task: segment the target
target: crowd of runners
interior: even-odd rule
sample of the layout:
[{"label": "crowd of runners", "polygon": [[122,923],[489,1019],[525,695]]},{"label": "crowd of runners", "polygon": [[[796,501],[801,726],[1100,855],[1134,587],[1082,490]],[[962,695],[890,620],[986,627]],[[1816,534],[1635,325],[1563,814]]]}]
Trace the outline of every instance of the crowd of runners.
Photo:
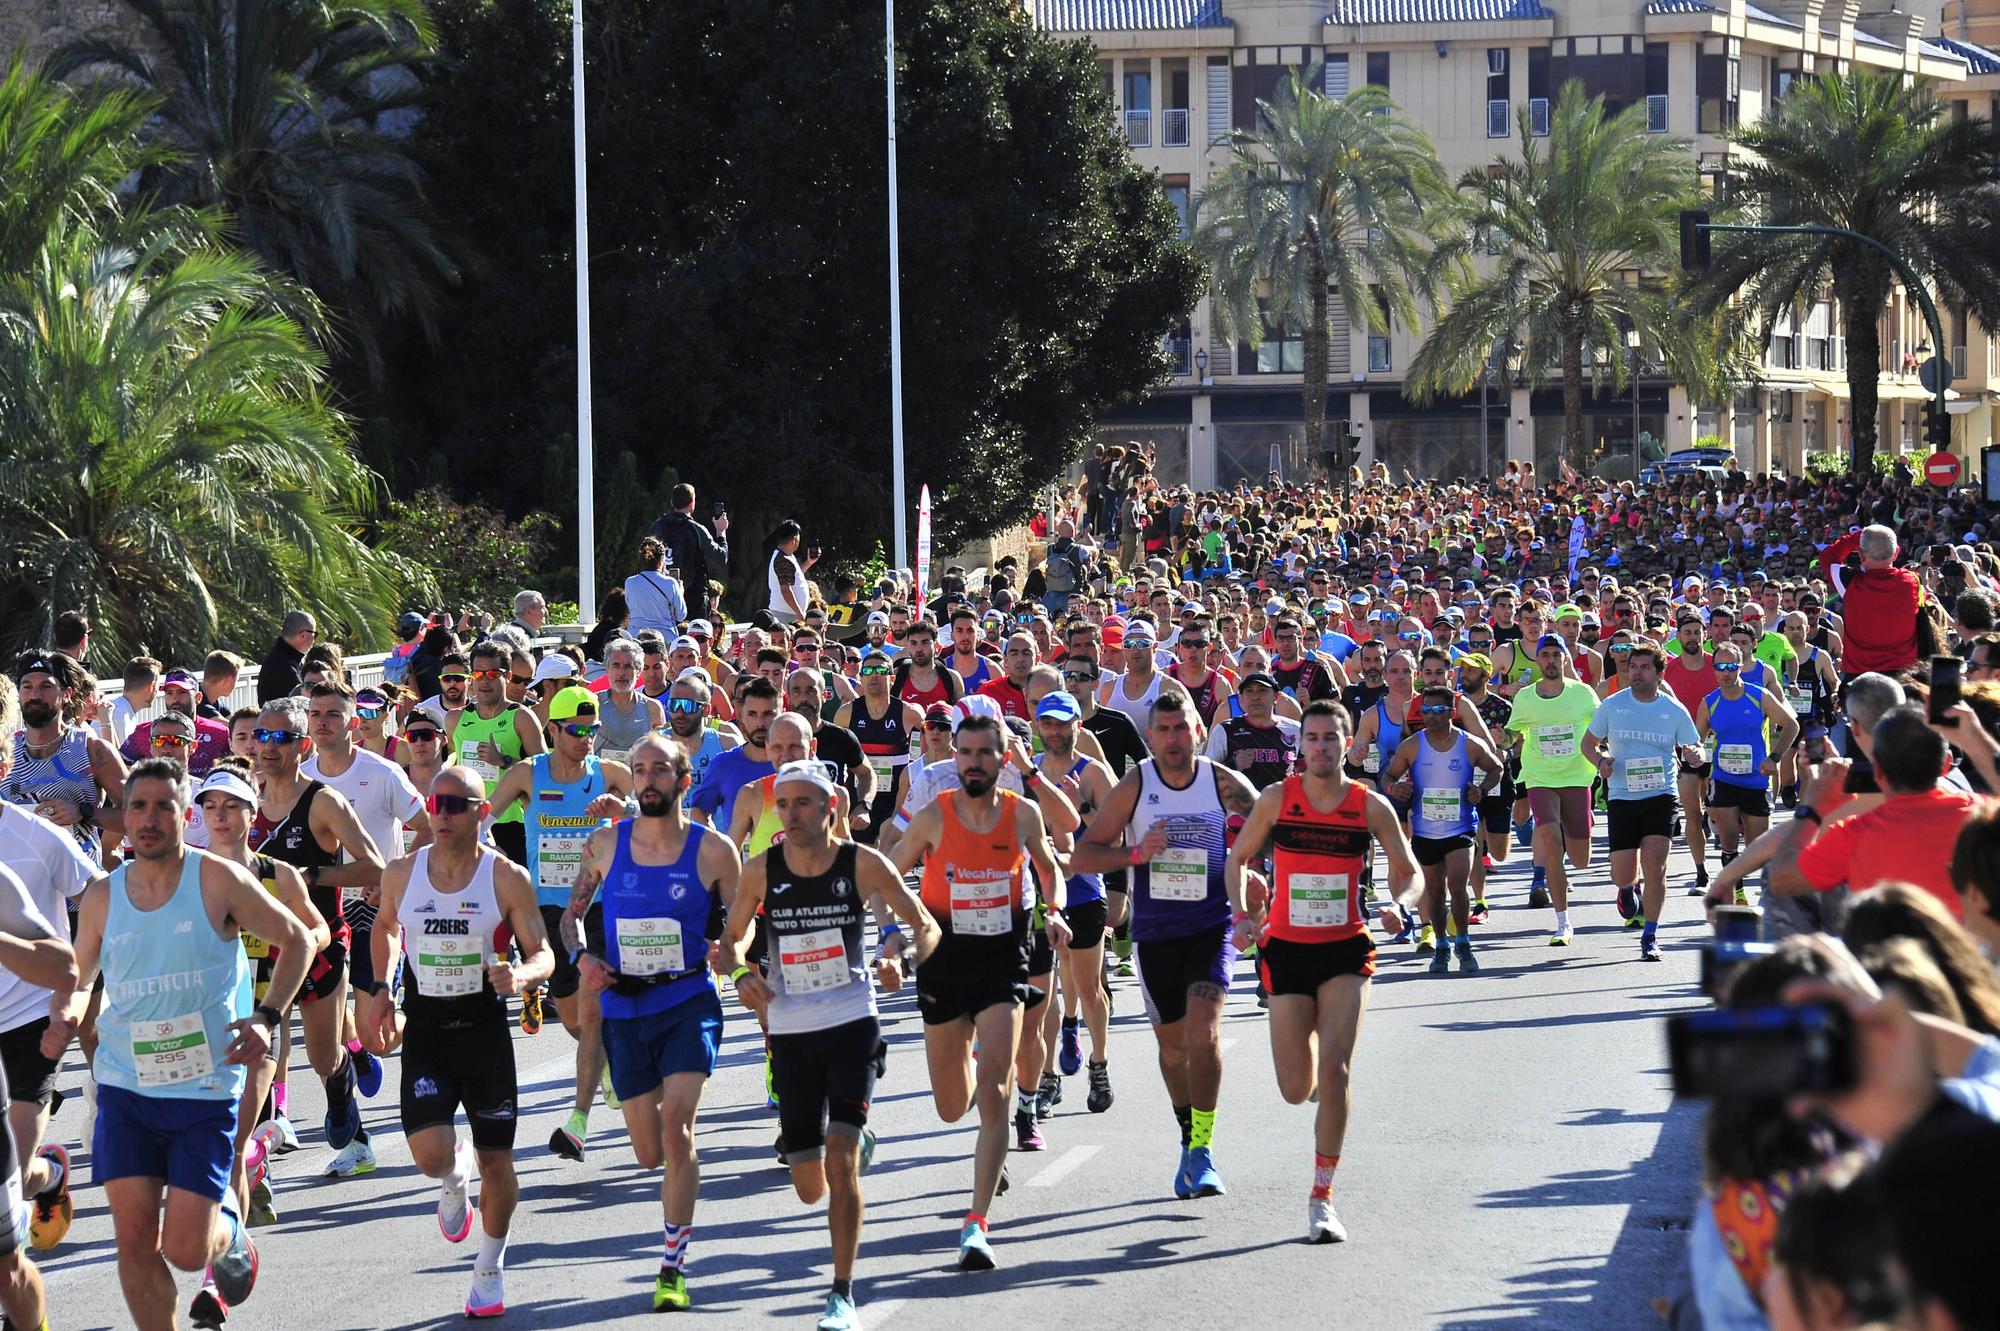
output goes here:
[{"label": "crowd of runners", "polygon": [[[2000,573],[1975,497],[1928,510],[1893,478],[1862,485],[1746,477],[1652,489],[1513,471],[1495,482],[1242,487],[1203,494],[1157,485],[1140,452],[1092,463],[1043,518],[1033,562],[819,587],[795,524],[773,540],[747,622],[725,622],[704,571],[728,551],[681,494],[664,540],[650,546],[583,646],[549,647],[541,597],[524,591],[511,622],[408,613],[384,674],[358,688],[310,614],[292,612],[241,706],[242,660],[222,650],[187,669],[137,657],[101,698],[82,621],[15,661],[0,698],[0,1045],[11,1139],[0,1305],[12,1327],[45,1325],[44,1295],[28,1255],[64,1241],[78,1140],[111,1210],[124,1298],[139,1327],[178,1325],[173,1268],[204,1274],[188,1320],[219,1327],[254,1288],[257,1227],[280,1222],[270,1171],[305,1135],[324,1134],[337,1178],[375,1169],[368,1118],[399,1125],[418,1171],[437,1181],[442,1240],[476,1244],[466,1316],[502,1314],[521,1129],[514,1046],[554,1016],[575,1046],[574,1102],[547,1149],[584,1160],[600,1101],[660,1183],[663,1235],[651,1307],[683,1310],[700,1180],[697,1119],[731,1004],[755,1015],[780,1158],[803,1205],[826,1202],[831,1250],[822,1331],[860,1326],[854,1283],[888,997],[912,988],[937,1116],[978,1123],[956,1264],[991,1269],[1010,1153],[1043,1149],[1051,1111],[1077,1076],[1090,1114],[1114,1109],[1109,1014],[1127,976],[1145,1008],[1177,1133],[1137,1131],[1134,1157],[1159,1150],[1158,1185],[1187,1200],[1226,1193],[1217,1129],[1227,996],[1254,985],[1283,1098],[1313,1107],[1304,1237],[1344,1240],[1334,1201],[1357,1041],[1378,956],[1408,955],[1436,976],[1480,971],[1479,929],[1499,909],[1529,914],[1554,948],[1577,948],[1577,913],[1615,911],[1634,963],[1659,961],[1664,917],[1744,901],[1767,864],[1766,905],[1809,931],[1850,870],[1768,828],[1780,809],[1823,823],[1828,780],[1860,792],[1868,733],[1902,710],[1875,685],[1956,649],[1971,693],[2000,666],[1992,615]],[[325,1090],[322,1123],[294,1124],[286,1088],[294,1039]],[[85,1121],[50,1117],[72,1043],[81,1051]],[[1605,823],[1613,901],[1574,895]],[[372,1108],[390,1053],[401,1056],[397,1109]],[[1493,867],[1521,856],[1532,869],[1504,902]],[[1676,844],[1694,872],[1668,881]]]}]

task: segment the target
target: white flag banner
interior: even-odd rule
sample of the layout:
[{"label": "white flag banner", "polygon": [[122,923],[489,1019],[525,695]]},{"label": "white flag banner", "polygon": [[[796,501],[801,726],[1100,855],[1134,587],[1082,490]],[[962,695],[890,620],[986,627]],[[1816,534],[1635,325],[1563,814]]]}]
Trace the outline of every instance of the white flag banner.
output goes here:
[{"label": "white flag banner", "polygon": [[916,589],[920,599],[927,593],[932,551],[931,495],[927,484],[921,487],[918,511],[918,524],[916,544]]}]

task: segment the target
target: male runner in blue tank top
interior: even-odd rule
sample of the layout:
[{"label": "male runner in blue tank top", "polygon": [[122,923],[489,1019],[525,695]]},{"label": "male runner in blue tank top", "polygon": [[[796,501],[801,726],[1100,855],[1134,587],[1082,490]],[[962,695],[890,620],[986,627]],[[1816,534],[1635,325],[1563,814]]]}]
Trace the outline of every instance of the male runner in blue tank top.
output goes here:
[{"label": "male runner in blue tank top", "polygon": [[[1720,687],[1707,695],[1695,712],[1695,725],[1704,740],[1712,739],[1716,747],[1707,807],[1716,827],[1723,867],[1728,867],[1741,845],[1753,842],[1767,829],[1770,812],[1769,785],[1798,734],[1800,723],[1783,701],[1781,688],[1763,689],[1744,683],[1745,653],[1734,641],[1718,644],[1713,657]],[[1766,721],[1777,727],[1776,737],[1767,748]]]},{"label": "male runner in blue tank top", "polygon": [[[78,1029],[100,967],[106,983],[93,1071],[100,1089],[92,1165],[94,1180],[103,1187],[119,1240],[119,1277],[135,1325],[147,1331],[174,1326],[177,1302],[170,1264],[188,1272],[212,1267],[223,1302],[238,1305],[256,1282],[257,1255],[237,1214],[231,1189],[237,1105],[247,1066],[264,1058],[313,957],[307,928],[241,867],[183,845],[187,798],[179,762],[147,758],[130,769],[124,787],[125,833],[136,859],[91,883],[81,898],[75,939],[76,987],[55,998],[42,1052],[59,1060]],[[244,928],[280,947],[265,1002],[252,1010],[252,980],[239,935]]]},{"label": "male runner in blue tank top", "polygon": [[666,1163],[661,1185],[665,1244],[653,1296],[653,1311],[686,1309],[691,1302],[684,1273],[700,1171],[693,1144],[694,1124],[704,1084],[715,1068],[724,1018],[708,963],[708,942],[737,883],[741,861],[728,837],[688,820],[681,804],[690,775],[687,757],[660,735],[647,735],[631,750],[639,816],[592,833],[562,920],[586,989],[598,995],[603,1009],[602,1034],[612,1082],[639,1165],[650,1171]]},{"label": "male runner in blue tank top", "polygon": [[1439,935],[1429,972],[1446,974],[1454,950],[1462,973],[1479,970],[1470,942],[1468,884],[1479,802],[1500,779],[1504,762],[1489,744],[1463,731],[1456,722],[1460,699],[1447,684],[1428,684],[1419,695],[1423,727],[1404,738],[1384,772],[1386,793],[1410,809],[1413,854],[1424,875],[1424,913]]}]

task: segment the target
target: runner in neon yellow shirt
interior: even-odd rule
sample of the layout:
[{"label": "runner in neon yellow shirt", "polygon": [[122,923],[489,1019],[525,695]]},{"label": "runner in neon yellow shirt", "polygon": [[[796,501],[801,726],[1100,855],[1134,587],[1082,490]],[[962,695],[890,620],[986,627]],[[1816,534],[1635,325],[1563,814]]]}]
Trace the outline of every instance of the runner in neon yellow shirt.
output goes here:
[{"label": "runner in neon yellow shirt", "polygon": [[1550,946],[1567,946],[1574,934],[1568,919],[1568,887],[1564,856],[1571,868],[1587,868],[1591,850],[1592,811],[1591,790],[1597,771],[1583,752],[1582,740],[1599,703],[1593,688],[1563,673],[1569,649],[1562,638],[1551,632],[1536,641],[1537,681],[1515,694],[1507,727],[1521,753],[1522,785],[1526,790],[1534,823],[1534,863],[1546,871],[1548,887],[1557,916]]}]

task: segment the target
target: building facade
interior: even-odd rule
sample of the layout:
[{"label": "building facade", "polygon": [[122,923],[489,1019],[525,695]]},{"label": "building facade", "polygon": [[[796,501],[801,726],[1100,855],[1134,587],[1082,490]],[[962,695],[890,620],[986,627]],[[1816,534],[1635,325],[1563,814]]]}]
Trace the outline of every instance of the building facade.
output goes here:
[{"label": "building facade", "polygon": [[[1689,138],[1705,181],[1719,189],[1731,162],[1726,132],[1763,114],[1795,79],[1859,63],[1930,80],[1956,113],[2000,119],[2000,57],[1971,42],[1935,36],[1939,19],[1885,8],[1891,0],[1774,0],[1775,10],[1736,0],[1067,0],[1030,0],[1037,22],[1050,32],[1091,40],[1134,159],[1158,171],[1186,223],[1209,178],[1227,162],[1230,132],[1253,127],[1258,99],[1268,99],[1291,69],[1318,64],[1329,96],[1369,83],[1385,87],[1433,140],[1449,177],[1515,154],[1518,113],[1545,131],[1555,91],[1574,78],[1615,109],[1643,101],[1650,131]],[[1600,474],[1630,476],[1652,443],[1670,452],[1720,438],[1749,470],[1800,470],[1807,454],[1847,447],[1847,364],[1831,295],[1794,310],[1772,330],[1757,383],[1724,403],[1697,402],[1654,367],[1586,402],[1586,429]],[[1299,340],[1271,337],[1256,348],[1220,336],[1205,298],[1168,341],[1177,368],[1167,387],[1099,423],[1103,442],[1152,442],[1162,479],[1209,487],[1262,476],[1277,462],[1289,477],[1319,466],[1303,453]],[[1524,460],[1550,475],[1563,449],[1560,387],[1530,387],[1499,374],[1468,397],[1419,407],[1402,397],[1402,376],[1424,330],[1351,323],[1337,300],[1326,417],[1346,423],[1363,459],[1421,475],[1478,475]],[[1898,289],[1883,319],[1879,452],[1924,452],[1917,365],[1934,351],[1918,305]],[[2000,350],[1963,311],[1942,310],[1953,368],[1952,447],[1972,468],[1992,439],[2000,388]]]}]

